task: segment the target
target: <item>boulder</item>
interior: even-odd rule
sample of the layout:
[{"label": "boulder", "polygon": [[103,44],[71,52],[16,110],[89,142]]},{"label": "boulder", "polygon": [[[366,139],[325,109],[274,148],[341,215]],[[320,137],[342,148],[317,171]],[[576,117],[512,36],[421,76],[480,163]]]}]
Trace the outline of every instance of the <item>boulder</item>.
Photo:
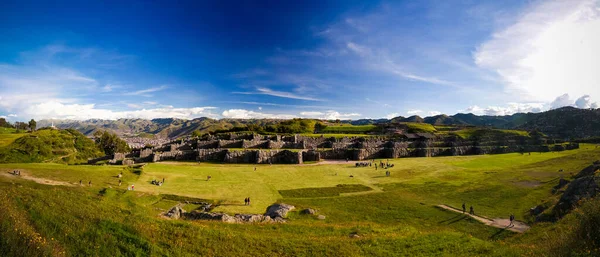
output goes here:
[{"label": "boulder", "polygon": [[545,209],[546,208],[542,205],[537,205],[539,206],[536,206],[530,209],[530,214],[534,216],[536,216],[542,213]]},{"label": "boulder", "polygon": [[323,215],[319,215],[318,214],[317,219],[321,220],[325,220],[326,218],[327,217]]},{"label": "boulder", "polygon": [[555,186],[553,188],[552,192],[555,193],[560,189],[566,185],[571,181],[567,180],[566,180],[562,178],[560,178],[559,183]]},{"label": "boulder", "polygon": [[586,176],[578,178],[571,182],[561,197],[559,201],[554,208],[554,209],[559,216],[562,216],[574,208],[578,201],[585,199],[594,197],[600,190],[599,183],[594,176]]},{"label": "boulder", "polygon": [[185,217],[188,219],[195,220],[213,220],[220,221],[228,223],[235,223],[237,222],[236,218],[224,213],[214,213],[199,211],[192,211],[194,212],[186,213]]},{"label": "boulder", "polygon": [[317,213],[317,210],[309,208],[303,210],[302,209],[301,214],[314,215]]},{"label": "boulder", "polygon": [[594,174],[598,169],[600,169],[600,165],[590,165],[579,172],[575,177],[575,178],[579,178],[589,176],[595,175]]},{"label": "boulder", "polygon": [[165,215],[166,216],[173,219],[178,219],[184,215],[185,214],[185,210],[184,210],[179,206],[175,206],[171,208]]},{"label": "boulder", "polygon": [[264,215],[243,214],[237,214],[233,217],[235,217],[235,219],[241,222],[258,223],[263,223],[272,222],[272,221],[271,217]]},{"label": "boulder", "polygon": [[267,208],[265,215],[270,217],[274,219],[279,218],[285,218],[287,215],[287,213],[295,208],[294,206],[286,204],[273,204]]}]

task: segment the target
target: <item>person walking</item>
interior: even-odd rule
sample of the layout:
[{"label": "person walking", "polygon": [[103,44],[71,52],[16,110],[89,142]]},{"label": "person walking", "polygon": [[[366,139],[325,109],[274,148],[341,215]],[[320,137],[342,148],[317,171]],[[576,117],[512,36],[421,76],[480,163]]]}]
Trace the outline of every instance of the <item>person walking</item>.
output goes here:
[{"label": "person walking", "polygon": [[463,202],[462,206],[463,214],[466,212],[466,206],[464,202]]},{"label": "person walking", "polygon": [[475,215],[474,211],[473,206],[470,206],[470,210],[469,214],[474,215]]},{"label": "person walking", "polygon": [[248,199],[248,205],[252,204],[251,203],[250,197],[246,198]]},{"label": "person walking", "polygon": [[509,227],[513,227],[514,226],[513,222],[515,217],[514,218],[514,214],[511,214],[510,217],[510,222]]}]

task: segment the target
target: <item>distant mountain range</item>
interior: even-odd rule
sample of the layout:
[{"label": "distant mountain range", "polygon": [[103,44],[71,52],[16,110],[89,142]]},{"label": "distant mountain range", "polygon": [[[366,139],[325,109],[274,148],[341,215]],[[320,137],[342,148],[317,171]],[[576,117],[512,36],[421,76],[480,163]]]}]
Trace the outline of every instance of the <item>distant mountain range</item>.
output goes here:
[{"label": "distant mountain range", "polygon": [[[491,127],[505,129],[538,130],[550,136],[567,139],[582,138],[600,136],[600,109],[580,109],[572,107],[565,107],[538,113],[517,113],[512,115],[498,116],[480,116],[472,114],[439,115],[423,118],[416,115],[408,117],[397,117],[390,119],[371,119],[347,120],[341,122],[356,125],[379,124],[383,123],[406,122],[428,123],[434,125],[454,125]],[[132,135],[149,134],[164,138],[174,138],[190,134],[194,131],[207,132],[226,129],[250,124],[263,125],[275,124],[283,120],[269,119],[224,119],[218,120],[207,118],[200,118],[189,120],[166,118],[149,120],[141,119],[97,120],[76,121],[72,120],[42,120],[37,123],[39,127],[49,126],[53,123],[60,128],[74,128],[87,135],[91,135],[98,130],[109,130],[121,135]]]}]

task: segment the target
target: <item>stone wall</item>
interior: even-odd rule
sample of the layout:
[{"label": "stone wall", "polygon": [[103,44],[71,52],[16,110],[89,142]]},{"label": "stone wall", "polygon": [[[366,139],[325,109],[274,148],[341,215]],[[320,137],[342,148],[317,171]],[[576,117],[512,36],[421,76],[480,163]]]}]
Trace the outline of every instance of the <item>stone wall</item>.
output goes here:
[{"label": "stone wall", "polygon": [[317,161],[317,162],[321,160],[320,152],[312,150],[308,150],[310,151],[302,151],[302,160],[303,162],[312,161]]},{"label": "stone wall", "polygon": [[197,153],[197,157],[196,159],[197,161],[208,162],[221,162],[224,160],[227,150],[225,149],[198,149]]},{"label": "stone wall", "polygon": [[253,150],[245,150],[237,151],[225,150],[225,155],[223,161],[223,162],[228,163],[255,163],[256,159],[257,151]]}]

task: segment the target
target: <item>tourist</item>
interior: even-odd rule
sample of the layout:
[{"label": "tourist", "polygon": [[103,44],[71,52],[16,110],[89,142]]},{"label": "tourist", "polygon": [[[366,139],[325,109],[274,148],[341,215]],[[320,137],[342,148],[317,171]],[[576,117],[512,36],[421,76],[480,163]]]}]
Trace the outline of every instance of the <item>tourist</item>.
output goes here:
[{"label": "tourist", "polygon": [[510,222],[509,227],[510,227],[514,226],[513,222],[515,217],[514,218],[514,214],[511,214],[510,217]]},{"label": "tourist", "polygon": [[80,186],[82,186],[82,180],[80,180],[79,183]]},{"label": "tourist", "polygon": [[209,175],[207,177],[207,181],[209,181],[212,177]]},{"label": "tourist", "polygon": [[131,185],[131,189],[133,192],[134,188],[134,185]]},{"label": "tourist", "polygon": [[244,199],[245,205],[248,205],[249,199],[248,197]]},{"label": "tourist", "polygon": [[257,167],[256,169],[256,165],[254,168],[254,171],[256,171]]},{"label": "tourist", "polygon": [[121,186],[122,182],[123,181],[119,180],[119,186]]},{"label": "tourist", "polygon": [[91,186],[92,182],[90,181],[89,180],[88,185]]},{"label": "tourist", "polygon": [[466,212],[466,206],[464,202],[463,202],[462,206],[463,214]]},{"label": "tourist", "polygon": [[165,178],[163,178],[162,183],[166,182],[165,181]]},{"label": "tourist", "polygon": [[470,213],[471,215],[475,215],[474,211],[473,206],[470,206]]},{"label": "tourist", "polygon": [[248,205],[252,204],[251,203],[250,197],[246,198],[248,199],[247,202]]}]

